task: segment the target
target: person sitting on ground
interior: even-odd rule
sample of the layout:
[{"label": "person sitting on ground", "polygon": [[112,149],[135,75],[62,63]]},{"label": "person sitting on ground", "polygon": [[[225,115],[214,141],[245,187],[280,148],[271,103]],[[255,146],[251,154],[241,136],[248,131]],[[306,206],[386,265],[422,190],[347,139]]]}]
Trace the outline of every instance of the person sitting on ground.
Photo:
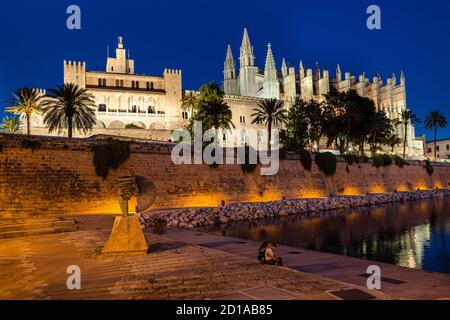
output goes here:
[{"label": "person sitting on ground", "polygon": [[258,250],[257,260],[261,263],[265,263],[265,252],[268,245],[268,242],[263,242],[263,243]]},{"label": "person sitting on ground", "polygon": [[265,252],[264,260],[266,264],[282,266],[282,260],[281,258],[276,256],[274,252],[274,251],[277,247],[276,243],[272,243],[268,245],[267,246]]}]

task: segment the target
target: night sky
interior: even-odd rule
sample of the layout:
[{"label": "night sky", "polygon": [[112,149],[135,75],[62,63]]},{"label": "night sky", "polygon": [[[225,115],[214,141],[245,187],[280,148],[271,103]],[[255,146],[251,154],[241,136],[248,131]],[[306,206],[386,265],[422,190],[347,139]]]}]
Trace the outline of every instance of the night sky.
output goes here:
[{"label": "night sky", "polygon": [[[86,61],[88,70],[104,70],[108,44],[112,56],[120,34],[124,37],[124,42],[136,64],[136,72],[151,75],[161,75],[165,67],[182,69],[184,89],[198,89],[201,84],[210,80],[221,81],[227,43],[232,45],[234,57],[238,58],[243,29],[247,26],[258,66],[264,68],[267,43],[271,42],[278,70],[283,57],[297,71],[300,59],[309,68],[313,68],[316,61],[334,77],[336,64],[340,64],[343,72],[351,71],[357,76],[364,71],[370,79],[379,71],[384,81],[395,72],[398,80],[402,68],[406,74],[408,104],[422,119],[429,110],[438,109],[450,115],[450,90],[448,86],[450,74],[450,0],[416,1],[397,0],[381,1],[350,0],[292,1],[151,1],[102,1],[22,1],[1,1],[0,10],[1,47],[0,52],[0,102],[3,108],[11,92],[22,86],[48,88],[63,82],[63,59]],[[80,5],[82,14],[82,29],[71,31],[66,28],[66,8],[72,4]],[[380,5],[382,15],[382,29],[373,31],[366,28],[366,8],[372,4]],[[450,137],[450,128],[440,131],[439,138]],[[419,125],[416,134],[429,133]]]}]

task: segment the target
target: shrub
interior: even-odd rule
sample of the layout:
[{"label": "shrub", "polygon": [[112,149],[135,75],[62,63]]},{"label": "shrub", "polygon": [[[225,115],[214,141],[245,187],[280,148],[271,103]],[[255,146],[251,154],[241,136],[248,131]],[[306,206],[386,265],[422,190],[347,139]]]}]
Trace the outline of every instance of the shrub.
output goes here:
[{"label": "shrub", "polygon": [[387,154],[378,154],[373,156],[373,165],[378,168],[381,167],[385,167],[391,165],[393,160],[391,156]]},{"label": "shrub", "polygon": [[[244,173],[251,173],[255,171],[257,166],[257,164],[253,164],[249,163],[250,161],[249,157],[250,153],[250,148],[249,146],[245,146],[245,160],[243,164],[241,164],[241,169],[243,172]],[[255,152],[255,150],[251,150],[254,152]],[[257,161],[258,163],[258,160]]]},{"label": "shrub", "polygon": [[408,165],[410,164],[401,157],[397,155],[394,156],[394,161],[397,166],[401,168],[402,168],[406,165]]},{"label": "shrub", "polygon": [[355,154],[349,153],[350,154],[345,154],[341,156],[346,160],[348,165],[357,164],[360,162],[360,158],[359,156]]},{"label": "shrub", "polygon": [[21,144],[22,148],[29,149],[31,149],[33,152],[35,149],[39,149],[41,146],[41,142],[37,140],[29,139],[26,138],[21,140]]},{"label": "shrub", "polygon": [[124,162],[128,159],[130,151],[129,150],[129,143],[125,141],[121,141],[112,139],[109,139],[104,142],[100,144],[93,146],[93,150],[94,154],[93,160],[96,174],[104,179],[106,179],[108,172],[110,168],[116,169]]},{"label": "shrub", "polygon": [[126,124],[124,128],[127,129],[143,129],[143,128],[132,123],[128,123],[130,124]]},{"label": "shrub", "polygon": [[430,176],[433,174],[434,170],[433,166],[431,164],[430,160],[426,160],[425,163],[425,168],[427,172]]},{"label": "shrub", "polygon": [[335,155],[333,153],[329,152],[324,152],[326,153],[317,153],[315,156],[315,161],[321,171],[327,176],[331,176],[335,174],[337,165],[337,159]]},{"label": "shrub", "polygon": [[309,152],[306,150],[301,150],[300,149],[299,154],[300,161],[305,170],[310,171],[311,171],[312,165],[312,158],[310,152]]}]

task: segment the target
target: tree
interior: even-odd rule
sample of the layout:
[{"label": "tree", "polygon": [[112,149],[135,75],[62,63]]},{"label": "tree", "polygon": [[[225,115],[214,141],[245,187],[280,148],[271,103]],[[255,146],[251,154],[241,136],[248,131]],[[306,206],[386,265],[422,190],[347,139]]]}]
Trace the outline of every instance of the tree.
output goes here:
[{"label": "tree", "polygon": [[406,151],[406,146],[408,129],[408,125],[411,125],[415,123],[420,123],[420,119],[417,117],[413,111],[406,109],[404,109],[401,113],[401,118],[400,123],[404,125],[404,131],[403,152],[403,159],[405,159]]},{"label": "tree", "polygon": [[287,121],[285,130],[281,130],[280,135],[280,142],[283,147],[289,150],[296,151],[304,150],[309,142],[308,131],[308,124],[306,120],[303,116],[304,104],[305,104],[303,100],[297,98],[295,102],[289,109],[287,113]]},{"label": "tree", "polygon": [[310,100],[309,102],[300,104],[300,116],[307,121],[307,135],[311,144],[314,143],[317,145],[317,152],[321,151],[320,150],[320,140],[325,133],[325,124],[328,118],[328,114],[323,106],[323,104],[314,100]]},{"label": "tree", "polygon": [[360,97],[355,90],[349,90],[346,94],[344,107],[339,117],[341,122],[345,123],[346,131],[346,151],[350,150],[349,149],[349,143],[351,139],[351,134],[352,134],[351,130],[353,125],[358,123],[362,117],[360,107],[358,103],[358,97]]},{"label": "tree", "polygon": [[257,108],[253,109],[254,113],[250,116],[253,117],[252,124],[258,123],[262,123],[267,126],[268,134],[268,151],[271,151],[272,126],[275,124],[287,123],[287,113],[285,108],[284,110],[284,104],[282,101],[275,99],[266,99],[259,103]]},{"label": "tree", "polygon": [[425,128],[429,130],[434,130],[434,158],[436,162],[437,156],[436,144],[437,142],[437,131],[438,127],[441,128],[446,128],[447,124],[447,119],[446,115],[437,110],[433,110],[435,111],[430,111],[426,116],[424,123],[425,124]]},{"label": "tree", "polygon": [[72,139],[72,132],[74,128],[85,133],[92,129],[96,121],[94,109],[95,105],[94,96],[87,91],[87,89],[81,88],[74,84],[70,83],[63,86],[58,86],[54,89],[50,89],[48,92],[48,99],[45,100],[43,111],[44,111],[44,123],[51,133],[56,130],[60,132],[67,127],[68,133],[68,137]]},{"label": "tree", "polygon": [[197,96],[194,92],[190,91],[188,92],[184,92],[183,96],[181,100],[181,106],[182,110],[186,111],[190,111],[190,116],[192,117],[194,113],[194,109],[196,108],[197,104],[198,97]]},{"label": "tree", "polygon": [[403,142],[403,139],[401,138],[392,130],[385,138],[383,144],[390,147],[391,148],[391,152],[394,153],[394,148]]},{"label": "tree", "polygon": [[1,124],[0,125],[0,131],[2,132],[16,134],[21,133],[21,124],[19,118],[15,117],[4,117]]},{"label": "tree", "polygon": [[11,95],[14,97],[8,101],[9,107],[6,108],[6,112],[25,117],[27,126],[27,134],[30,135],[31,134],[30,129],[31,116],[35,114],[40,114],[42,111],[42,101],[43,95],[37,90],[33,88],[21,88]]},{"label": "tree", "polygon": [[372,154],[376,154],[376,151],[380,149],[382,144],[386,141],[386,137],[390,134],[393,128],[391,121],[387,117],[384,111],[380,111],[378,112],[374,112],[368,122],[369,138],[370,149]]},{"label": "tree", "polygon": [[214,82],[203,85],[200,89],[200,93],[198,98],[196,111],[194,117],[196,121],[201,121],[203,130],[207,130],[213,128],[215,129],[215,142],[219,144],[219,129],[230,129],[235,127],[232,121],[232,112],[229,106],[224,102],[223,98],[224,94]]}]

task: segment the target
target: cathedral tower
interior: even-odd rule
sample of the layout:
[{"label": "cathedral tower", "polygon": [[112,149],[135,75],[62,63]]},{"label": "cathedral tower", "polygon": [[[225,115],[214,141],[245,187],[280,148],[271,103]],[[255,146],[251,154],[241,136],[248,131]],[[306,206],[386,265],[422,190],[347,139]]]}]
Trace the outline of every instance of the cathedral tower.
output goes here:
[{"label": "cathedral tower", "polygon": [[264,92],[264,98],[273,98],[280,99],[280,87],[278,79],[277,72],[273,55],[270,42],[268,45],[268,49],[266,58],[266,62],[264,72],[264,86],[263,84]]},{"label": "cathedral tower", "polygon": [[257,66],[255,66],[255,58],[253,52],[253,48],[251,45],[247,30],[245,27],[242,42],[240,49],[240,63],[239,80],[240,94],[243,96],[255,96],[257,89],[256,81],[256,77],[258,70]]},{"label": "cathedral tower", "polygon": [[232,52],[231,47],[232,46],[228,45],[226,56],[224,64],[224,78],[223,87],[225,94],[230,95],[239,95],[239,85],[238,80],[236,74],[236,65]]}]

